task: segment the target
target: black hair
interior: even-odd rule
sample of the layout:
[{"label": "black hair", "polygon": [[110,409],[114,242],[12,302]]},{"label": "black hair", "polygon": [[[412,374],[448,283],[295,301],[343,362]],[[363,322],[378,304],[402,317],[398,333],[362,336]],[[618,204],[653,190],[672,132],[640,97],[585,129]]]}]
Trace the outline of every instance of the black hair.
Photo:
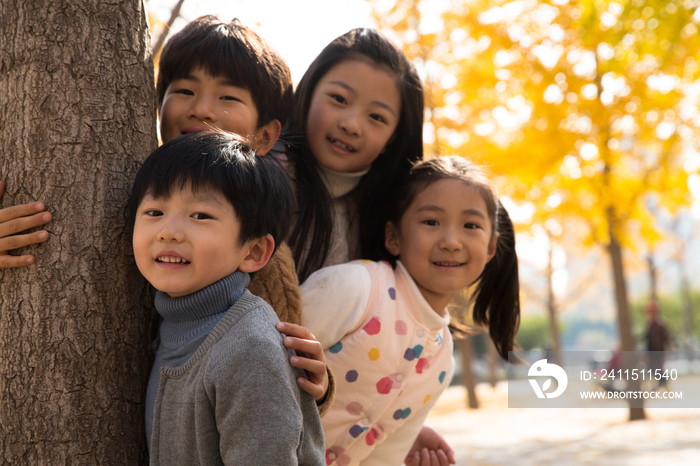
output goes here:
[{"label": "black hair", "polygon": [[283,240],[289,227],[293,202],[293,192],[288,175],[277,161],[267,156],[258,156],[243,137],[219,130],[213,130],[187,134],[174,138],[158,148],[147,158],[137,173],[129,202],[129,210],[132,229],[138,207],[145,196],[168,197],[174,189],[183,189],[189,186],[195,192],[201,189],[212,189],[222,194],[233,207],[241,226],[239,244],[271,234],[277,247]]},{"label": "black hair", "polygon": [[295,170],[298,218],[289,238],[300,282],[322,266],[330,249],[333,224],[332,201],[319,172],[319,165],[308,147],[306,123],[313,94],[319,80],[335,66],[342,62],[350,60],[362,60],[386,69],[396,76],[396,83],[401,99],[401,107],[398,124],[384,152],[374,161],[370,170],[362,179],[352,194],[358,206],[359,218],[359,246],[361,257],[369,259],[379,259],[380,251],[377,247],[377,239],[384,237],[384,227],[388,214],[388,205],[383,200],[400,185],[400,179],[407,174],[412,162],[423,159],[422,131],[424,106],[423,88],[416,71],[402,51],[386,39],[381,33],[372,29],[359,28],[354,29],[332,41],[319,55],[309,67],[296,89],[293,110],[285,140],[290,144],[289,151]]},{"label": "black hair", "polygon": [[156,88],[158,99],[158,108],[162,106],[166,90],[172,81],[186,77],[193,69],[200,67],[213,77],[224,76],[236,86],[246,89],[250,92],[258,112],[257,129],[276,119],[284,126],[291,112],[293,97],[293,88],[290,69],[281,56],[255,32],[242,25],[237,19],[227,23],[214,15],[206,15],[193,20],[168,40],[160,56]]},{"label": "black hair", "polygon": [[[513,351],[515,336],[519,327],[520,311],[518,262],[515,247],[515,236],[513,224],[506,210],[498,199],[492,184],[480,168],[457,156],[444,156],[416,163],[411,169],[404,185],[394,194],[393,209],[390,221],[398,228],[402,218],[419,193],[435,182],[446,179],[455,179],[477,190],[486,204],[487,212],[492,228],[492,235],[498,234],[495,255],[487,264],[475,283],[475,288],[472,295],[473,307],[472,312],[474,324],[486,326],[498,352],[504,360],[508,361],[508,352]],[[462,323],[454,322],[450,324],[451,330],[459,334],[470,333]],[[396,258],[384,248],[383,258],[395,265]]]}]

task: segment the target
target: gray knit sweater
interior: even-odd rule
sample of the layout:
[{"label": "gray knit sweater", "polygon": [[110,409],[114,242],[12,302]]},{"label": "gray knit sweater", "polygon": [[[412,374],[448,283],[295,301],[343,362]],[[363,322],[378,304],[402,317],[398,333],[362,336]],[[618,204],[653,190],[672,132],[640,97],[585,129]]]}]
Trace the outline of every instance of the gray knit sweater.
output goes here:
[{"label": "gray knit sweater", "polygon": [[[187,316],[189,311],[192,319],[183,319],[176,325],[165,326],[167,337],[173,342],[173,331],[188,340],[197,340],[201,333],[198,329],[205,328],[215,319],[215,324],[185,361],[174,358],[179,364],[160,364],[159,373],[152,372],[149,388],[155,384],[156,390],[152,411],[152,432],[149,439],[151,465],[207,465],[228,464],[251,465],[325,465],[324,438],[316,404],[312,397],[298,389],[296,378],[304,374],[288,365],[289,352],[283,346],[282,337],[274,326],[278,319],[273,310],[261,299],[245,291],[240,294],[248,281],[237,273],[185,298],[172,299],[162,294],[157,299],[157,308],[166,321],[173,315]],[[219,317],[215,308],[235,295],[240,295],[232,306]],[[160,355],[163,344],[163,338],[158,348]]]}]

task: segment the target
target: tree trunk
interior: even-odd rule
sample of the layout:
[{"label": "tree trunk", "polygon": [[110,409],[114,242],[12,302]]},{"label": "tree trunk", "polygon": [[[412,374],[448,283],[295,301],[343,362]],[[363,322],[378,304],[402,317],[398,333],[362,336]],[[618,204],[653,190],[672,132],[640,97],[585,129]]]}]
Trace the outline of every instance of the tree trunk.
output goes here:
[{"label": "tree trunk", "polygon": [[695,348],[695,328],[690,282],[688,271],[685,262],[685,254],[682,254],[678,262],[681,279],[681,296],[683,316],[685,330],[684,341],[684,347],[687,356],[690,361],[694,360]]},{"label": "tree trunk", "polygon": [[475,391],[475,381],[472,366],[473,353],[472,348],[472,336],[468,336],[463,339],[457,341],[461,356],[462,376],[462,380],[467,392],[467,397],[466,401],[469,408],[474,409],[478,408],[479,406]]},{"label": "tree trunk", "polygon": [[[617,307],[619,332],[620,336],[621,348],[625,355],[622,369],[631,369],[637,367],[636,357],[633,352],[635,351],[635,341],[633,336],[629,309],[629,305],[621,249],[615,233],[613,212],[608,212],[609,233],[610,239],[608,249],[610,256],[614,279],[615,295]],[[645,419],[645,414],[642,401],[642,407],[629,407],[629,420],[636,420]],[[631,380],[628,383],[628,390],[636,391],[640,390],[640,382]]]},{"label": "tree trunk", "polygon": [[175,21],[180,15],[180,11],[183,4],[185,0],[179,0],[177,4],[173,7],[171,11],[171,15],[168,21],[164,26],[155,43],[152,49],[152,53],[153,57],[157,58],[161,51],[170,32],[170,30]]},{"label": "tree trunk", "polygon": [[554,293],[553,280],[553,274],[554,270],[553,263],[553,240],[552,235],[548,233],[549,244],[548,259],[547,273],[548,293],[547,304],[550,328],[551,340],[552,344],[550,349],[551,349],[554,361],[553,362],[558,365],[562,365],[563,362],[561,356],[561,340],[559,332],[557,316],[557,307],[556,298]]},{"label": "tree trunk", "polygon": [[654,301],[658,301],[658,289],[657,268],[654,259],[654,254],[653,250],[649,250],[647,258],[647,261],[649,273],[650,285],[650,300]]},{"label": "tree trunk", "polygon": [[29,249],[37,256],[36,266],[0,270],[0,456],[8,464],[147,464],[143,418],[143,402],[150,361],[150,292],[135,268],[124,209],[135,170],[156,144],[155,94],[146,14],[141,0],[30,1],[3,0],[0,6],[0,175],[7,183],[3,206],[42,200],[55,219],[46,227],[51,236],[47,242]]},{"label": "tree trunk", "polygon": [[495,346],[493,342],[487,334],[485,340],[486,341],[488,364],[488,381],[492,388],[495,388],[498,382],[497,366],[498,358],[498,354]]}]

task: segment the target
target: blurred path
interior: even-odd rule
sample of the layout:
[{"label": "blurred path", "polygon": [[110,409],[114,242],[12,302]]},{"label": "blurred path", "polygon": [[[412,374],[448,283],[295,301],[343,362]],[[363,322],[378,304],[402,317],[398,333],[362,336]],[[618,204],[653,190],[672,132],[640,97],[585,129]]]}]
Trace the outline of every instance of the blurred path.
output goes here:
[{"label": "blurred path", "polygon": [[648,420],[631,422],[627,421],[628,412],[627,408],[529,409],[508,409],[507,404],[507,382],[501,382],[494,390],[488,384],[478,384],[477,392],[481,408],[475,410],[466,410],[466,392],[463,386],[450,387],[442,396],[428,418],[426,423],[444,435],[457,454],[458,465],[506,465],[510,466],[543,465],[632,465],[637,466],[700,465],[700,409],[645,409]]}]

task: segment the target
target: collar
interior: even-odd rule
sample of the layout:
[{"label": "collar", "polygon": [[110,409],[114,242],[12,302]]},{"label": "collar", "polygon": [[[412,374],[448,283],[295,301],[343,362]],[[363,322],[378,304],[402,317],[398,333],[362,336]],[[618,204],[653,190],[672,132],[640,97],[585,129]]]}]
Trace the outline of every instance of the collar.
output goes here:
[{"label": "collar", "polygon": [[427,302],[418,288],[415,282],[399,259],[397,260],[396,267],[396,272],[404,277],[410,292],[412,302],[415,304],[415,308],[426,326],[432,330],[438,329],[449,325],[450,321],[450,317],[447,307],[443,310],[442,314],[438,314]]},{"label": "collar", "polygon": [[165,293],[158,291],[155,298],[155,306],[157,311],[163,318],[160,328],[160,335],[163,343],[169,345],[176,345],[193,339],[200,335],[208,333],[219,320],[242,295],[250,280],[249,274],[238,271],[192,294],[176,298],[172,298]]},{"label": "collar", "polygon": [[350,192],[357,186],[364,175],[369,172],[371,165],[365,169],[357,172],[340,172],[334,171],[319,165],[319,170],[321,177],[329,192],[330,196],[334,199],[339,198]]}]

